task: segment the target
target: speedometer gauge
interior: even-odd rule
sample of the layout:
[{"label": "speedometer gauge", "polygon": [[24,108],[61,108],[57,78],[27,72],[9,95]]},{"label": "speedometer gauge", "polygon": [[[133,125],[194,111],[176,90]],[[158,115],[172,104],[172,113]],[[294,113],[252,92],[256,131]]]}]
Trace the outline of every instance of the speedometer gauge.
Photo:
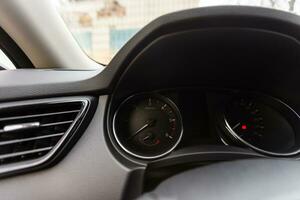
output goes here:
[{"label": "speedometer gauge", "polygon": [[128,153],[138,158],[149,159],[157,158],[165,155],[173,150],[177,145],[181,139],[183,130],[181,117],[178,109],[174,103],[168,98],[158,95],[139,95],[130,98],[124,101],[114,116],[113,127],[114,136],[120,147]]}]

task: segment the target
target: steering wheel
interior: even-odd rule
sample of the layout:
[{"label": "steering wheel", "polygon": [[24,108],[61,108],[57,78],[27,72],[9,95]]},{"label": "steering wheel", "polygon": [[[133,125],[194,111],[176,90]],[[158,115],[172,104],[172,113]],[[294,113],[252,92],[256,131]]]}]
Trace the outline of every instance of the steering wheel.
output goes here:
[{"label": "steering wheel", "polygon": [[138,200],[175,200],[179,199],[188,200],[197,200],[201,199],[208,200],[265,200],[300,200],[300,163],[299,161],[283,159],[253,159],[251,160],[243,160],[219,163],[198,168],[181,173],[170,178],[161,183],[154,191],[145,194]]}]

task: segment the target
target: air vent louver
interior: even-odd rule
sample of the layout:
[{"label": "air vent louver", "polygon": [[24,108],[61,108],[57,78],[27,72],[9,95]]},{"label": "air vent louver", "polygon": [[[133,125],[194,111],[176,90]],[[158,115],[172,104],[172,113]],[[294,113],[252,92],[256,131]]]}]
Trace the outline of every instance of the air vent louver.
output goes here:
[{"label": "air vent louver", "polygon": [[58,101],[29,104],[14,106],[0,109],[0,166],[7,164],[18,163],[22,161],[36,160],[52,152],[62,140],[67,137],[67,135],[80,117],[86,105],[86,101]]}]

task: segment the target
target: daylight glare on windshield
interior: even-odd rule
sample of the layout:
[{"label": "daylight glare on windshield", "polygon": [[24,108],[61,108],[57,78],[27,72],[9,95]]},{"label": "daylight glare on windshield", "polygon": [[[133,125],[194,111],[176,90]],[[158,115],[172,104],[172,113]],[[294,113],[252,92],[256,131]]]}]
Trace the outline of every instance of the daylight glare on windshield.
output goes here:
[{"label": "daylight glare on windshield", "polygon": [[296,13],[300,13],[300,0],[57,0],[57,6],[66,24],[83,50],[93,59],[103,64],[107,64],[124,44],[138,31],[148,23],[159,16],[172,12],[186,9],[199,7],[221,5],[244,5],[268,7],[292,12]]}]

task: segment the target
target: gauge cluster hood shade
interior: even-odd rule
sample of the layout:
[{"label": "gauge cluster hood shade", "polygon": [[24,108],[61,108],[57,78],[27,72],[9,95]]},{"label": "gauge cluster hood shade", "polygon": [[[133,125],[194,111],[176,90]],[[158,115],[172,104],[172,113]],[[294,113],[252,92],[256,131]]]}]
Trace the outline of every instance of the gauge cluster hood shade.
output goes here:
[{"label": "gauge cluster hood shade", "polygon": [[[129,73],[132,70],[124,70],[129,69],[134,65],[139,58],[147,53],[149,47],[163,38],[169,35],[194,30],[203,30],[219,28],[255,29],[270,32],[274,32],[288,36],[290,39],[299,40],[300,38],[300,23],[299,16],[286,12],[270,9],[257,7],[237,6],[221,6],[217,7],[208,7],[192,9],[173,13],[162,16],[151,22],[141,30],[120,50],[104,70],[116,75],[111,78],[116,78],[114,83],[123,80],[118,78],[121,72]],[[161,65],[160,61],[166,59],[161,56],[159,61],[152,54],[152,58],[154,65]],[[172,67],[172,70],[177,70],[176,68]],[[193,71],[195,75],[198,71]],[[157,68],[152,66],[151,68],[155,69]],[[189,46],[185,46],[185,48],[189,48]]]},{"label": "gauge cluster hood shade", "polygon": [[[148,91],[164,88],[196,86],[237,88],[245,88],[252,90],[258,89],[262,92],[267,92],[273,96],[285,98],[283,91],[293,92],[297,91],[294,82],[297,78],[292,75],[298,73],[300,60],[297,55],[300,54],[300,47],[299,43],[300,35],[300,21],[297,15],[270,9],[250,7],[225,6],[193,9],[170,14],[160,17],[152,22],[134,36],[119,52],[104,71],[116,74],[112,78],[112,82],[115,87],[114,92],[120,99],[134,93],[142,92],[146,87]],[[242,68],[245,73],[236,75],[237,66]],[[266,56],[266,62],[262,68],[258,63]],[[283,79],[287,81],[280,85],[275,83]],[[211,56],[217,50],[217,57]],[[154,77],[161,81],[152,81]],[[233,44],[234,48],[230,49]],[[268,80],[264,77],[268,76]]]}]

